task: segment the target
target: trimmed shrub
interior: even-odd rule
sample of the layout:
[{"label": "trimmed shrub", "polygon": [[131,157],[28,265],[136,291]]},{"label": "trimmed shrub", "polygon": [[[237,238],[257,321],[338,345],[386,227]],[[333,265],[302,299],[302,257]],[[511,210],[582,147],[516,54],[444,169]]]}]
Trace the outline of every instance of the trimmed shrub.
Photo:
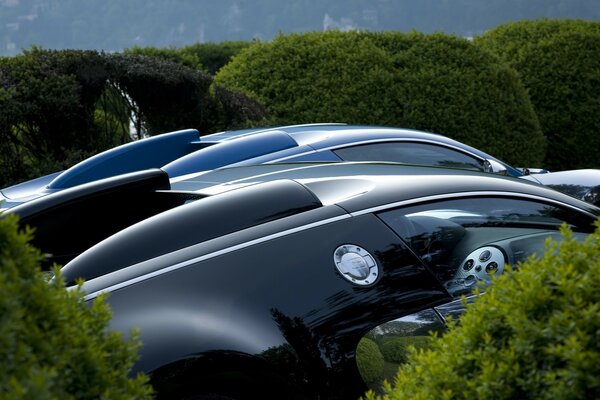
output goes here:
[{"label": "trimmed shrub", "polygon": [[382,375],[384,364],[384,359],[379,348],[375,342],[368,338],[362,338],[359,342],[356,351],[357,366],[360,374],[364,381],[368,384],[376,381]]},{"label": "trimmed shrub", "polygon": [[134,54],[106,54],[93,51],[54,51],[34,48],[20,56],[0,59],[0,187],[67,168],[83,159],[99,152],[131,140],[129,129],[131,118],[139,137],[187,128],[196,128],[204,134],[232,127],[243,127],[266,118],[264,107],[242,94],[232,92],[213,84],[213,78],[205,72],[158,57],[150,57]]},{"label": "trimmed shrub", "polygon": [[402,364],[406,362],[409,353],[409,349],[412,347],[416,349],[428,348],[432,337],[426,336],[399,336],[397,337],[393,337],[386,340],[380,345],[380,349],[383,356],[386,361]]},{"label": "trimmed shrub", "polygon": [[458,323],[451,323],[449,331],[442,337],[433,339],[431,349],[410,354],[408,363],[400,368],[393,388],[388,387],[388,393],[381,398],[369,392],[367,399],[587,399],[598,398],[600,394],[600,342],[597,337],[600,330],[600,223],[599,228],[583,242],[576,240],[567,228],[562,229],[563,241],[547,241],[545,255],[540,258],[532,258],[515,271],[511,271],[496,278],[485,294],[471,304],[466,304],[467,310]]},{"label": "trimmed shrub", "polygon": [[104,89],[106,74],[103,60],[97,52],[89,51],[48,51],[35,48],[19,56],[0,59],[0,85],[8,96],[0,96],[0,118],[6,122],[2,128],[7,128],[1,133],[6,139],[20,144],[37,159],[63,160],[73,148],[88,152],[105,145],[94,131],[94,116],[95,104]]},{"label": "trimmed shrub", "polygon": [[200,69],[213,75],[223,66],[227,64],[232,58],[244,48],[249,46],[251,42],[241,41],[226,41],[217,43],[198,43],[178,48],[134,47],[125,51],[126,53],[139,54],[149,56],[162,58],[181,63],[188,66]]},{"label": "trimmed shrub", "polygon": [[96,300],[91,306],[84,303],[80,290],[66,291],[60,278],[46,283],[39,265],[40,253],[28,244],[32,232],[17,231],[18,223],[13,215],[0,220],[0,398],[16,399],[151,399],[151,389],[144,374],[131,379],[128,375],[137,356],[136,352],[140,344],[135,335],[130,339],[124,341],[121,334],[107,330],[111,314],[107,304],[103,299]]},{"label": "trimmed shrub", "polygon": [[0,151],[0,187],[63,169],[97,152],[121,143],[121,137],[113,132],[100,131],[95,123],[96,103],[104,90],[106,79],[105,63],[101,55],[94,51],[47,51],[35,47],[21,55],[9,58],[0,58],[0,139],[2,143]]},{"label": "trimmed shrub", "polygon": [[544,166],[552,170],[560,170],[580,168],[600,168],[600,159],[596,156],[600,151],[600,55],[600,22],[573,20],[540,20],[503,24],[476,39],[477,44],[498,54],[512,67],[518,71],[524,84],[528,90],[543,131],[548,140],[548,148]]},{"label": "trimmed shrub", "polygon": [[515,165],[538,166],[543,160],[545,141],[527,94],[515,71],[501,64],[497,57],[466,40],[442,34],[426,35],[416,33],[382,32],[330,32],[281,35],[269,43],[256,42],[243,50],[216,74],[216,82],[234,90],[242,91],[266,106],[273,124],[321,122],[340,122],[397,126],[441,133],[479,148]]}]

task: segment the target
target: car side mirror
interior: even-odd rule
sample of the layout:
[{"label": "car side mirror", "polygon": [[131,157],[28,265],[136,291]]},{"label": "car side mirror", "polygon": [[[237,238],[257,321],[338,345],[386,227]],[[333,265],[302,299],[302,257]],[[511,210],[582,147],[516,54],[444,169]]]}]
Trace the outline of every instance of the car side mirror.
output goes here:
[{"label": "car side mirror", "polygon": [[492,159],[485,159],[483,164],[485,173],[486,172],[501,175],[506,175],[508,174],[507,169],[504,165],[497,161]]},{"label": "car side mirror", "polygon": [[548,169],[538,168],[520,168],[524,175],[539,174],[549,173],[550,171],[546,170]]}]

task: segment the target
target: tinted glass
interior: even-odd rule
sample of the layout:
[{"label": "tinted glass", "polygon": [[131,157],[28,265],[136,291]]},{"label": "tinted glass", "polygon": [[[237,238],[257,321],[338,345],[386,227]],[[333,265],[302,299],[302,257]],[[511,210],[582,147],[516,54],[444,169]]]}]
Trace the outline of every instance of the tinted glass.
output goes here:
[{"label": "tinted glass", "polygon": [[[428,309],[387,322],[378,326],[367,333],[360,342],[356,354],[356,362],[361,376],[369,388],[377,392],[382,392],[383,381],[393,382],[398,369],[407,359],[411,346],[417,349],[424,349],[431,345],[431,333],[442,334],[445,330],[448,319],[458,320],[465,310],[465,302],[472,303],[477,296],[468,296],[436,307],[432,309]],[[374,360],[383,359],[382,367],[378,368]]]},{"label": "tinted glass", "polygon": [[456,168],[483,171],[483,161],[456,150],[437,145],[423,143],[407,142],[383,142],[356,146],[339,149],[334,151],[339,157],[346,161],[376,161],[395,162],[409,164],[431,166]]},{"label": "tinted glass", "polygon": [[478,282],[488,283],[494,275],[502,273],[506,265],[517,265],[534,253],[542,254],[547,236],[559,237],[557,230],[563,222],[569,224],[572,229],[584,236],[592,230],[592,219],[578,214],[574,211],[534,201],[491,197],[464,199],[443,201],[388,211],[379,214],[380,218],[398,234],[445,285],[450,293],[456,296],[471,292]]},{"label": "tinted glass", "polygon": [[357,367],[361,376],[368,387],[378,393],[381,392],[383,381],[393,382],[395,376],[400,365],[406,362],[411,347],[418,349],[427,348],[431,342],[430,332],[442,333],[445,328],[440,315],[432,309],[428,309],[383,324],[372,330],[362,338],[357,347],[356,356]]}]

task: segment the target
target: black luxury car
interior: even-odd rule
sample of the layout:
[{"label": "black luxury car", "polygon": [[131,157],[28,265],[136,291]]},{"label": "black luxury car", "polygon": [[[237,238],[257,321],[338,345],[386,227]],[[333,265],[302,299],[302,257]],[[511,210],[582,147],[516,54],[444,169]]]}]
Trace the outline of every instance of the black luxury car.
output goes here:
[{"label": "black luxury car", "polygon": [[112,328],[128,334],[133,327],[139,327],[143,344],[135,370],[149,373],[159,399],[229,398],[358,398],[369,387],[376,387],[385,376],[372,379],[363,375],[356,347],[366,338],[380,343],[389,336],[417,342],[430,331],[442,331],[447,317],[461,312],[460,296],[470,294],[475,287],[489,283],[493,276],[541,251],[547,237],[559,237],[558,229],[564,222],[581,238],[593,231],[600,208],[528,181],[469,171],[385,164],[338,163],[334,164],[257,166],[222,171],[222,179],[195,189],[193,179],[172,183],[162,170],[148,170],[105,179],[57,192],[12,208],[5,213],[15,213],[37,230],[36,244],[59,260],[68,260],[62,272],[69,285],[83,277],[87,302],[106,292],[113,312]]}]

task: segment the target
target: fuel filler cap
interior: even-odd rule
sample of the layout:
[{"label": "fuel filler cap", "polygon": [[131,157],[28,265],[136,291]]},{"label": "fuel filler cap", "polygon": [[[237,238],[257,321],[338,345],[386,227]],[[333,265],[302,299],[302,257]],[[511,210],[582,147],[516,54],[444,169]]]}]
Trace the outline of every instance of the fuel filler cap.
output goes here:
[{"label": "fuel filler cap", "polygon": [[374,258],[366,250],[359,246],[350,244],[345,244],[337,248],[334,253],[334,262],[338,270],[344,278],[357,285],[370,285],[378,278],[379,270]]}]

